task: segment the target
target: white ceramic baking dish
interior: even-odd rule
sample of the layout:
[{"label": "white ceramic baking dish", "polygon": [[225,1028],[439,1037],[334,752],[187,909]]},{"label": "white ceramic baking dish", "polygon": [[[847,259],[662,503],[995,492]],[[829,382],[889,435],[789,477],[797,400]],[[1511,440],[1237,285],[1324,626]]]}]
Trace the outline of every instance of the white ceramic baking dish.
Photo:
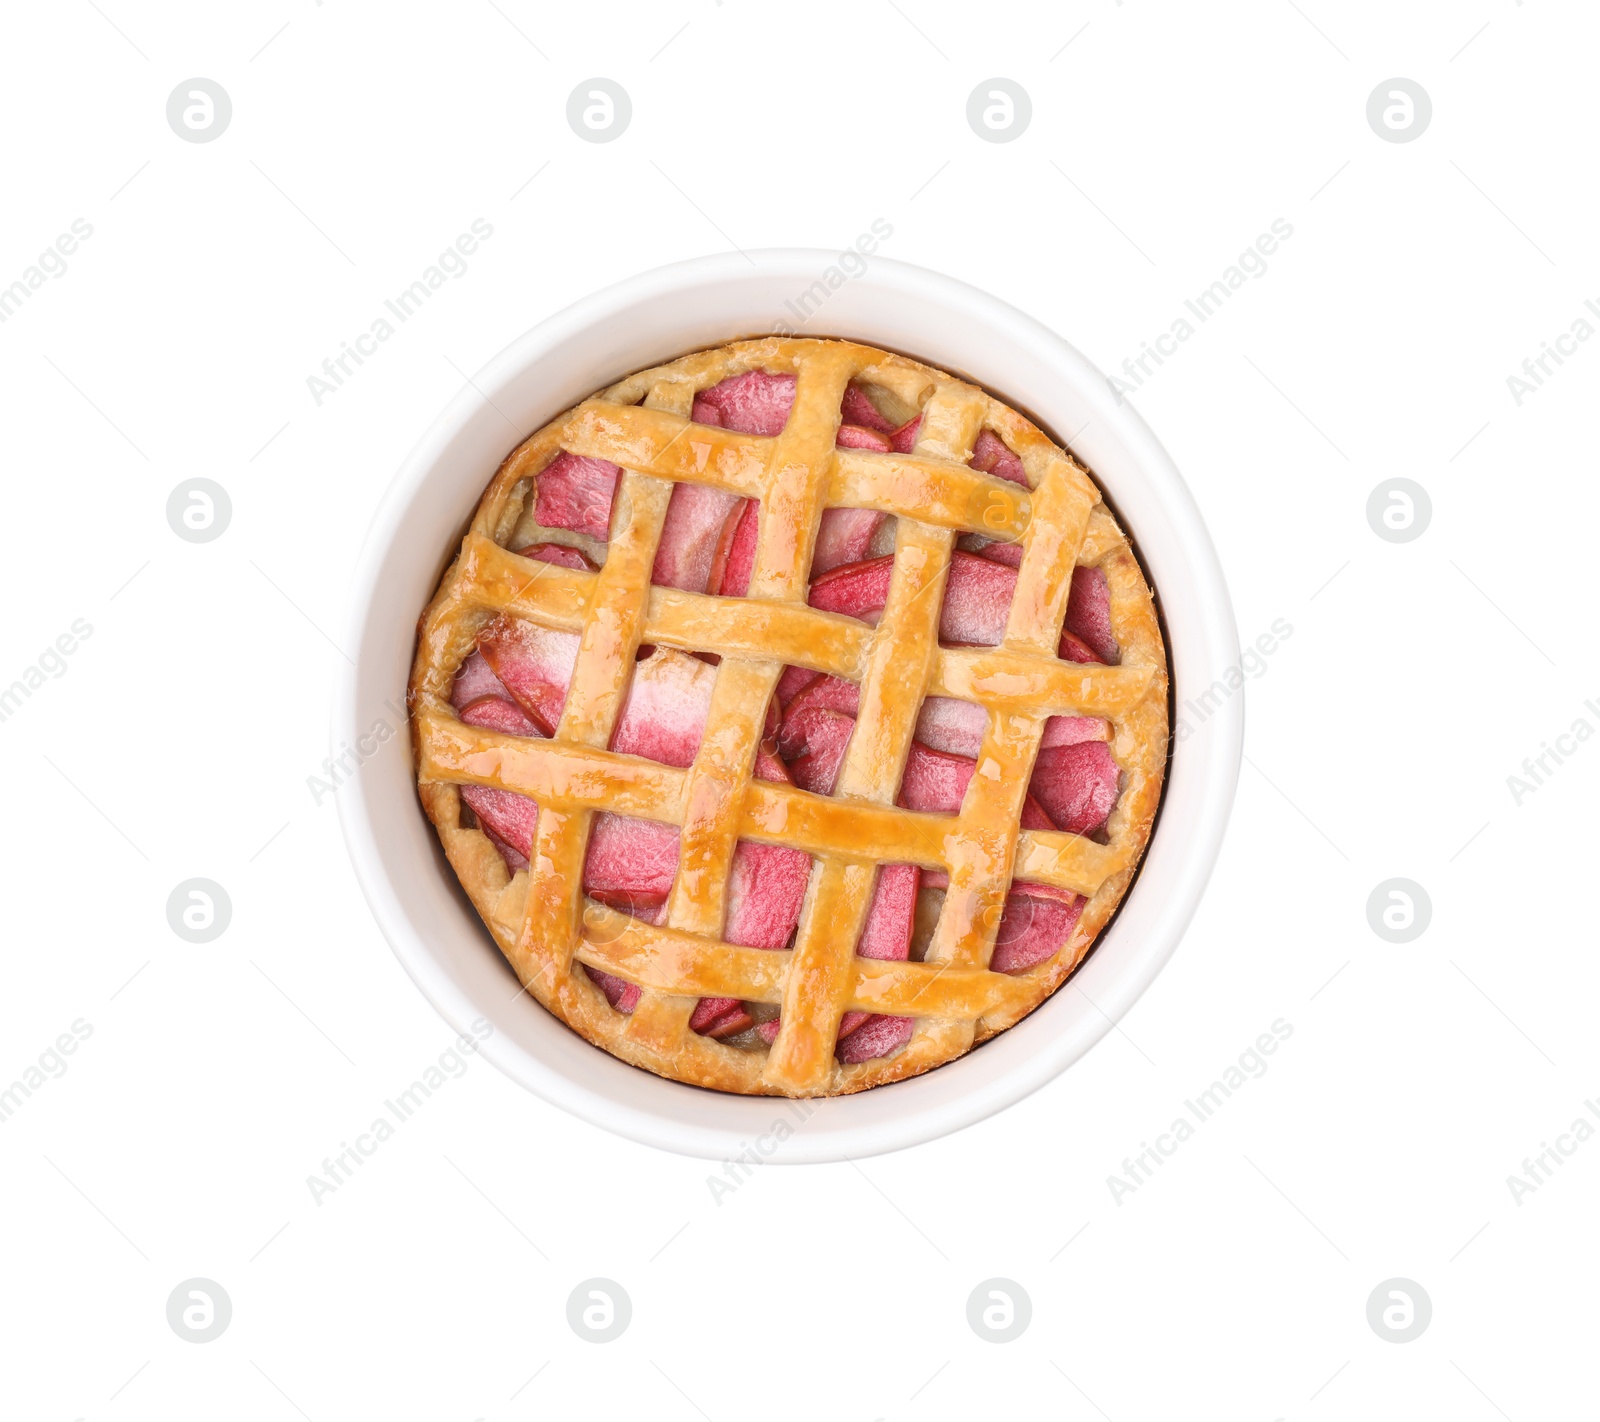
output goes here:
[{"label": "white ceramic baking dish", "polygon": [[847,337],[904,353],[983,385],[1039,422],[1090,467],[1135,543],[1165,615],[1177,701],[1224,678],[1240,657],[1229,595],[1211,540],[1189,491],[1154,435],[1085,357],[1030,316],[962,282],[878,256],[845,262],[827,251],[777,250],[703,258],[650,271],[588,297],[523,335],[487,365],[422,436],[385,494],[360,559],[347,645],[355,661],[336,689],[334,751],[358,746],[365,759],[337,796],[349,854],[373,915],[403,966],[450,1024],[462,1031],[481,1016],[494,1027],[481,1051],[504,1072],[554,1105],[639,1142],[699,1156],[794,1162],[835,1161],[903,1148],[948,1133],[1016,1103],[1064,1070],[1110,1030],[1161,970],[1187,927],[1217,856],[1233,799],[1242,749],[1243,693],[1226,696],[1174,746],[1162,810],[1143,868],[1119,913],[1077,975],[1030,1017],[964,1057],[918,1078],[848,1097],[801,1103],[716,1093],[661,1079],[595,1049],[523,993],[456,882],[417,799],[402,712],[417,622],[490,476],[513,445],[573,403],[631,371],[731,339],[777,332]]}]

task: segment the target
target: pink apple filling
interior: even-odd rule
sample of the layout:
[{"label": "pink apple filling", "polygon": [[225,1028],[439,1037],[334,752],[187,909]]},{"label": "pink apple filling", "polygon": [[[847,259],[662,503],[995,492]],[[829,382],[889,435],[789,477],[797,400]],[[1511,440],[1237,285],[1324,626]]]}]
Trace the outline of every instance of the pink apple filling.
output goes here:
[{"label": "pink apple filling", "polygon": [[[484,627],[457,677],[451,698],[463,723],[510,736],[552,737],[561,720],[580,638],[501,614]],[[711,486],[680,483],[673,489],[651,575],[657,585],[720,596],[747,596],[756,561],[760,504]],[[854,729],[860,690],[852,681],[790,666],[779,678],[754,776],[830,796]],[[713,660],[658,646],[642,649],[609,745],[612,751],[687,769],[700,750],[716,676]],[[1099,835],[1118,800],[1119,770],[1110,752],[1111,726],[1095,716],[1050,717],[1020,813],[1023,829]],[[584,891],[590,898],[652,924],[663,925],[679,865],[679,831],[673,826],[601,812],[593,818],[584,869]],[[862,508],[830,508],[822,514],[813,550],[811,606],[875,625],[888,599],[894,558],[869,554],[893,541],[886,514]],[[726,885],[725,941],[776,952],[791,948],[810,873],[810,857],[798,850],[740,840]],[[988,713],[974,703],[929,696],[921,708],[897,801],[906,809],[939,815],[959,814],[988,728]],[[953,646],[992,646],[1001,642],[1017,580],[1021,546],[968,539],[976,548],[953,553],[940,618],[940,640]],[[990,967],[1018,974],[1049,960],[1069,942],[1085,900],[1050,886],[1016,882],[1007,897]],[[619,466],[562,452],[538,476],[533,505],[538,525],[606,539]],[[855,950],[860,957],[905,961],[911,956],[919,893],[948,888],[945,871],[894,863],[881,867]],[[691,417],[699,423],[769,438],[783,432],[795,397],[795,377],[750,370],[699,393]],[[1117,662],[1107,581],[1099,568],[1076,569],[1058,651],[1063,659],[1085,663]],[[534,800],[496,787],[467,785],[460,796],[514,874],[528,868],[540,813]],[[842,397],[838,447],[893,456],[915,447],[921,416],[896,424],[860,388],[851,384]],[[839,1024],[836,1054],[847,1065],[891,1054],[911,1039],[915,1019],[849,1010]],[[692,1011],[690,1027],[706,1037],[774,1040],[782,1026],[776,1017],[758,1022],[749,1005],[730,998],[702,998]],[[969,462],[979,472],[1027,486],[1023,462],[994,432],[983,430]],[[642,995],[638,984],[585,967],[614,1010],[631,1014]],[[576,569],[594,567],[577,548],[545,542],[521,550],[523,556]]]}]

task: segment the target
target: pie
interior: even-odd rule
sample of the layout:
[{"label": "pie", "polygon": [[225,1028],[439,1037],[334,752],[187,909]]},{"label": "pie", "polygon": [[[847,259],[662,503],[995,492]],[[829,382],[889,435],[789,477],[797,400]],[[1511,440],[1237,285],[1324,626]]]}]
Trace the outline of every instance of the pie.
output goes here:
[{"label": "pie", "polygon": [[596,1047],[669,1079],[735,1093],[826,1097],[895,1082],[948,1062],[1025,1017],[1075,971],[1127,892],[1153,828],[1168,746],[1168,662],[1151,591],[1128,541],[1086,471],[1034,424],[981,389],[905,357],[842,341],[767,338],[728,344],[627,376],[521,442],[499,468],[422,619],[408,698],[420,796],[456,875],[527,992]]}]

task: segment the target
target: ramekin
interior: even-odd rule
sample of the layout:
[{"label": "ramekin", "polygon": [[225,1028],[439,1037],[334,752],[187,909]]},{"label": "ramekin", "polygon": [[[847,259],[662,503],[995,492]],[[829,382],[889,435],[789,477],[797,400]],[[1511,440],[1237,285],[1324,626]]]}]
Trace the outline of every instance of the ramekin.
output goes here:
[{"label": "ramekin", "polygon": [[1151,430],[1087,359],[1037,320],[968,284],[897,261],[811,250],[771,250],[702,258],[649,271],[594,294],[546,320],[495,356],[423,434],[381,499],[359,561],[346,646],[354,660],[335,690],[334,753],[359,745],[365,759],[336,795],[349,856],[374,917],[402,965],[448,1023],[462,1032],[481,1017],[493,1026],[481,1053],[529,1091],[589,1122],[651,1146],[711,1158],[822,1163],[892,1151],[942,1136],[1011,1106],[1054,1078],[1104,1036],[1156,977],[1184,934],[1215,862],[1232,805],[1242,752],[1243,693],[1222,697],[1200,725],[1178,723],[1160,816],[1142,868],[1120,911],[1077,974],[1028,1018],[964,1057],[914,1079],[851,1096],[803,1102],[718,1093],[662,1079],[598,1051],[524,994],[455,880],[417,798],[403,710],[417,622],[488,481],[509,449],[565,408],[625,374],[702,347],[773,332],[844,337],[904,353],[974,381],[1029,415],[1089,466],[1131,536],[1164,612],[1176,700],[1223,679],[1240,658],[1232,607],[1216,551],[1190,492]]}]

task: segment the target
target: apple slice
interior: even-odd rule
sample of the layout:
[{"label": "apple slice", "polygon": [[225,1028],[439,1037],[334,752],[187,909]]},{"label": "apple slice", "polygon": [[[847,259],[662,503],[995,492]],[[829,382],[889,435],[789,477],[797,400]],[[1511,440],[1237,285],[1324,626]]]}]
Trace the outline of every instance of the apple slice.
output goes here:
[{"label": "apple slice", "polygon": [[1110,722],[1103,718],[1087,716],[1055,716],[1047,719],[1041,742],[1041,750],[1095,741],[1108,742],[1112,737],[1112,728]]},{"label": "apple slice", "polygon": [[981,556],[1014,568],[1020,568],[1023,553],[1022,546],[1018,543],[1009,543],[997,541],[983,541],[979,546],[966,550],[976,552]]},{"label": "apple slice", "polygon": [[674,826],[601,812],[594,817],[585,861],[584,890],[605,903],[614,895],[644,896],[665,902],[676,876],[679,857],[679,832]]},{"label": "apple slice", "polygon": [[698,1034],[718,1039],[732,1035],[750,1026],[754,1020],[738,999],[728,998],[703,998],[698,1001],[690,1019],[690,1028]]},{"label": "apple slice", "polygon": [[1017,580],[1016,571],[1001,564],[957,550],[953,553],[940,620],[940,637],[943,642],[966,645],[997,645],[1002,639]]},{"label": "apple slice", "polygon": [[462,664],[452,688],[451,701],[457,711],[474,701],[487,696],[510,700],[510,693],[495,674],[479,651],[474,650]]},{"label": "apple slice", "polygon": [[467,725],[485,728],[512,735],[543,738],[544,733],[522,709],[507,697],[491,695],[477,697],[458,708],[458,716]]},{"label": "apple slice", "polygon": [[841,1062],[848,1065],[886,1056],[908,1043],[913,1035],[915,1025],[914,1018],[896,1017],[875,1014],[837,1044],[836,1054]]},{"label": "apple slice", "polygon": [[[796,378],[793,374],[772,375],[756,369],[743,374],[728,378],[696,396],[695,411],[706,405],[716,409],[721,427],[752,434],[774,436],[780,433],[786,424],[795,396]],[[696,413],[692,416],[699,423],[713,423]]]},{"label": "apple slice", "polygon": [[842,424],[837,432],[836,443],[838,447],[868,449],[880,452],[888,452],[891,448],[891,443],[888,437],[872,429],[857,425]]},{"label": "apple slice", "polygon": [[689,654],[659,645],[649,657],[636,661],[628,692],[612,736],[612,751],[639,756],[684,769],[692,764],[702,741],[716,676],[715,668]]},{"label": "apple slice", "polygon": [[790,700],[785,708],[777,739],[779,754],[790,758],[802,754],[808,733],[807,722],[800,719],[807,710],[814,708],[837,712],[853,718],[858,712],[859,689],[856,683],[828,675],[820,675]]},{"label": "apple slice", "polygon": [[1068,941],[1086,902],[1081,896],[1071,895],[1067,900],[1013,892],[1008,897],[990,963],[992,971],[1010,974],[1020,973],[1050,958]]},{"label": "apple slice", "polygon": [[807,686],[823,674],[811,669],[793,666],[786,666],[778,681],[775,695],[780,707],[787,706]]},{"label": "apple slice", "polygon": [[976,767],[974,759],[934,751],[912,742],[897,802],[906,808],[925,812],[949,814],[959,813],[966,790]]},{"label": "apple slice", "polygon": [[744,501],[738,495],[705,485],[678,483],[671,494],[652,572],[652,583],[703,594],[710,585],[715,558],[726,529],[737,523]]},{"label": "apple slice", "polygon": [[976,703],[954,698],[927,696],[920,706],[914,737],[932,750],[974,758],[979,752],[988,722],[987,712]]},{"label": "apple slice", "polygon": [[1112,628],[1109,587],[1103,570],[1097,567],[1080,566],[1074,569],[1071,592],[1064,622],[1067,632],[1074,635],[1090,648],[1098,659],[1110,665],[1120,661],[1120,650]]},{"label": "apple slice", "polygon": [[563,451],[536,477],[534,517],[544,527],[564,528],[603,540],[608,537],[611,506],[621,467],[602,459],[580,456]]},{"label": "apple slice", "polygon": [[789,770],[795,784],[804,790],[823,795],[831,795],[855,722],[853,717],[821,707],[811,707],[784,721],[784,730],[790,748]]},{"label": "apple slice", "polygon": [[916,865],[891,864],[881,866],[856,951],[859,956],[877,960],[907,961],[909,956],[921,870]]},{"label": "apple slice", "polygon": [[516,551],[519,556],[532,560],[545,562],[577,570],[596,571],[598,567],[581,550],[554,542],[543,542],[530,545]]},{"label": "apple slice", "polygon": [[625,1014],[631,1014],[635,1009],[641,994],[640,987],[615,976],[585,965],[586,973],[601,989],[614,1009]]},{"label": "apple slice", "polygon": [[759,502],[755,500],[741,500],[741,506],[732,513],[725,524],[712,560],[707,591],[720,596],[746,597],[755,559],[758,532]]},{"label": "apple slice", "polygon": [[848,424],[885,434],[893,433],[895,426],[880,413],[862,388],[851,383],[846,386],[841,403],[841,417]]},{"label": "apple slice", "polygon": [[829,570],[814,579],[809,588],[808,601],[812,607],[857,618],[875,624],[887,601],[892,576],[893,556],[888,555],[842,565]]},{"label": "apple slice", "polygon": [[811,573],[813,579],[837,567],[863,560],[874,537],[889,515],[866,508],[835,507],[823,511],[814,548]]},{"label": "apple slice", "polygon": [[478,635],[478,650],[501,683],[545,735],[552,735],[558,726],[580,641],[578,634],[555,631],[503,614],[492,619]]},{"label": "apple slice", "polygon": [[1041,750],[1029,787],[1056,826],[1067,833],[1090,834],[1102,829],[1118,798],[1120,771],[1105,742],[1096,740]]},{"label": "apple slice", "polygon": [[657,893],[632,892],[621,890],[591,890],[586,887],[588,897],[649,924],[660,926],[666,922],[666,895]]},{"label": "apple slice", "polygon": [[499,850],[513,873],[528,867],[530,849],[537,821],[538,809],[536,802],[526,797],[492,787],[464,785],[458,788],[462,800],[471,808],[480,826]]},{"label": "apple slice", "polygon": [[968,462],[970,467],[980,471],[1027,487],[1027,479],[1021,459],[1007,447],[1001,439],[986,428],[980,432],[974,444],[973,455]]},{"label": "apple slice", "polygon": [[727,890],[727,920],[724,934],[726,941],[737,945],[777,951],[787,948],[796,925],[810,874],[811,858],[799,850],[742,840],[735,848]]}]

